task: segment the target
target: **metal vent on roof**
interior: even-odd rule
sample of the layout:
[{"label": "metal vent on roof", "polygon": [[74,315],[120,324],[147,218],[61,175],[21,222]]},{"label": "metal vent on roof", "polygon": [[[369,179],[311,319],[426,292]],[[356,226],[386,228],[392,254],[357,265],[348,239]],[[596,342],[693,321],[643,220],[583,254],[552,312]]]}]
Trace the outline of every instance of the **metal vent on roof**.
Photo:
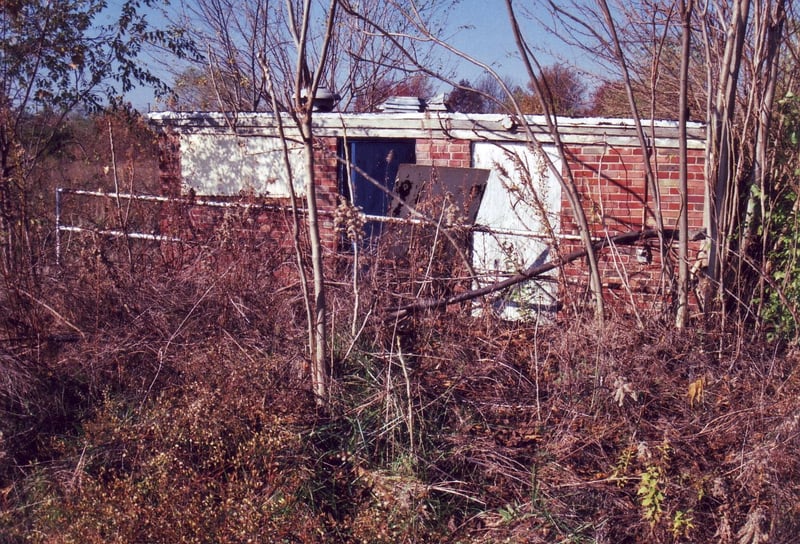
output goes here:
[{"label": "metal vent on roof", "polygon": [[448,94],[442,93],[428,100],[426,106],[426,111],[439,112],[447,112],[451,111],[447,104]]},{"label": "metal vent on roof", "polygon": [[398,113],[421,112],[425,110],[425,103],[424,99],[417,97],[393,96],[388,99],[377,107],[377,109],[386,113]]},{"label": "metal vent on roof", "polygon": [[[340,95],[331,91],[324,87],[319,87],[316,91],[313,103],[313,111],[318,112],[331,112],[340,99]],[[301,89],[300,96],[303,102],[307,99],[308,93],[308,89]]]}]

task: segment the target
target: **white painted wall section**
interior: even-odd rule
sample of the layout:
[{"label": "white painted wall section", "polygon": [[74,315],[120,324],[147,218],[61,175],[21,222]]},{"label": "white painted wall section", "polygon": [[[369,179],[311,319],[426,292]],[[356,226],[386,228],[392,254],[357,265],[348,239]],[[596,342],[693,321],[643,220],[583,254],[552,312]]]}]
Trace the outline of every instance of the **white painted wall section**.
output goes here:
[{"label": "white painted wall section", "polygon": [[[274,197],[289,197],[289,170],[286,166],[281,140],[275,137],[239,136],[231,134],[181,134],[180,146],[183,190],[194,189],[197,195],[237,196],[243,193]],[[304,194],[305,179],[304,152],[299,144],[289,141],[289,159],[296,195]]]},{"label": "white painted wall section", "polygon": [[[496,230],[492,233],[476,232],[473,238],[473,266],[487,284],[527,268],[535,262],[547,262],[550,243],[548,232],[560,232],[561,185],[542,155],[522,143],[499,143],[479,142],[473,145],[473,167],[487,169],[491,171],[475,224]],[[512,294],[518,299],[512,302],[521,307],[527,305],[548,305],[554,303],[557,291],[555,282],[534,281],[524,284]],[[557,171],[561,171],[561,160],[553,148],[545,148],[546,155]],[[512,311],[507,308],[502,313]]]}]

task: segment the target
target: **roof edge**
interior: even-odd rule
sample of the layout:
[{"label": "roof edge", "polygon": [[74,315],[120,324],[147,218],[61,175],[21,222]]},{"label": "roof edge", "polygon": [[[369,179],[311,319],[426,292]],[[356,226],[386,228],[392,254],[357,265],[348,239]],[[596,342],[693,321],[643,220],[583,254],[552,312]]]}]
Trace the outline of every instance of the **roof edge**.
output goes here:
[{"label": "roof edge", "polygon": [[[313,124],[319,136],[362,138],[421,138],[430,137],[463,139],[473,141],[525,141],[527,137],[520,118],[503,114],[473,114],[442,112],[384,113],[333,113],[313,114]],[[180,133],[227,133],[245,136],[276,137],[278,125],[277,118],[273,113],[253,112],[154,112],[146,116],[155,127]],[[634,119],[594,117],[557,117],[552,120],[565,144],[603,142],[619,145],[638,145],[636,125]],[[672,120],[641,120],[647,138],[655,138],[657,146],[677,147],[679,122]],[[542,143],[552,142],[546,116],[541,115],[530,115],[523,118],[536,139]],[[686,124],[691,148],[703,147],[705,139],[705,127],[703,123],[694,122]],[[296,137],[298,132],[296,121],[288,113],[282,113],[281,122],[289,137]]]}]

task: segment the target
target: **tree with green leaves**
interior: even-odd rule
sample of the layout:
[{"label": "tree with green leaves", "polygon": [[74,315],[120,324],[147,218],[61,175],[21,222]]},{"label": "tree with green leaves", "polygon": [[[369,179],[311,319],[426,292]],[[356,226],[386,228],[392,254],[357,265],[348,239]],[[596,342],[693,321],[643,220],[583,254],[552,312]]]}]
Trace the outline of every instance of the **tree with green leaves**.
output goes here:
[{"label": "tree with green leaves", "polygon": [[[182,55],[192,49],[178,29],[156,29],[151,26],[142,11],[160,4],[154,0],[125,0],[115,11],[103,0],[10,0],[4,2],[0,17],[0,234],[0,258],[4,275],[7,279],[16,272],[25,271],[34,276],[37,256],[33,250],[35,236],[29,206],[34,193],[39,190],[37,167],[42,156],[57,143],[68,116],[77,111],[96,111],[124,106],[120,97],[138,85],[151,87],[162,93],[168,92],[165,84],[139,60],[149,46],[165,48]],[[25,270],[18,269],[26,263]]]}]

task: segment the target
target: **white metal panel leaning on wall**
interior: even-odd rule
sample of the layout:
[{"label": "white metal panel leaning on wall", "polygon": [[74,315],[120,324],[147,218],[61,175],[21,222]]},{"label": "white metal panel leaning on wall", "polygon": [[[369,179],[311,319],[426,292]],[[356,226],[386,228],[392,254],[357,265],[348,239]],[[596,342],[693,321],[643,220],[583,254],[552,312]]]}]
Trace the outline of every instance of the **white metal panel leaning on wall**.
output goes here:
[{"label": "white metal panel leaning on wall", "polygon": [[[548,232],[558,233],[560,228],[561,198],[561,185],[543,157],[523,143],[501,143],[478,142],[473,145],[472,157],[473,167],[491,170],[484,195],[477,215],[476,224],[495,232],[475,232],[473,239],[473,267],[482,278],[480,283],[485,285],[527,268],[537,261],[547,261],[550,243]],[[495,303],[495,310],[504,317],[511,319],[523,317],[524,311],[555,305],[558,285],[552,281],[540,280],[527,282]],[[556,170],[561,171],[561,158],[549,145],[544,149]]]}]

